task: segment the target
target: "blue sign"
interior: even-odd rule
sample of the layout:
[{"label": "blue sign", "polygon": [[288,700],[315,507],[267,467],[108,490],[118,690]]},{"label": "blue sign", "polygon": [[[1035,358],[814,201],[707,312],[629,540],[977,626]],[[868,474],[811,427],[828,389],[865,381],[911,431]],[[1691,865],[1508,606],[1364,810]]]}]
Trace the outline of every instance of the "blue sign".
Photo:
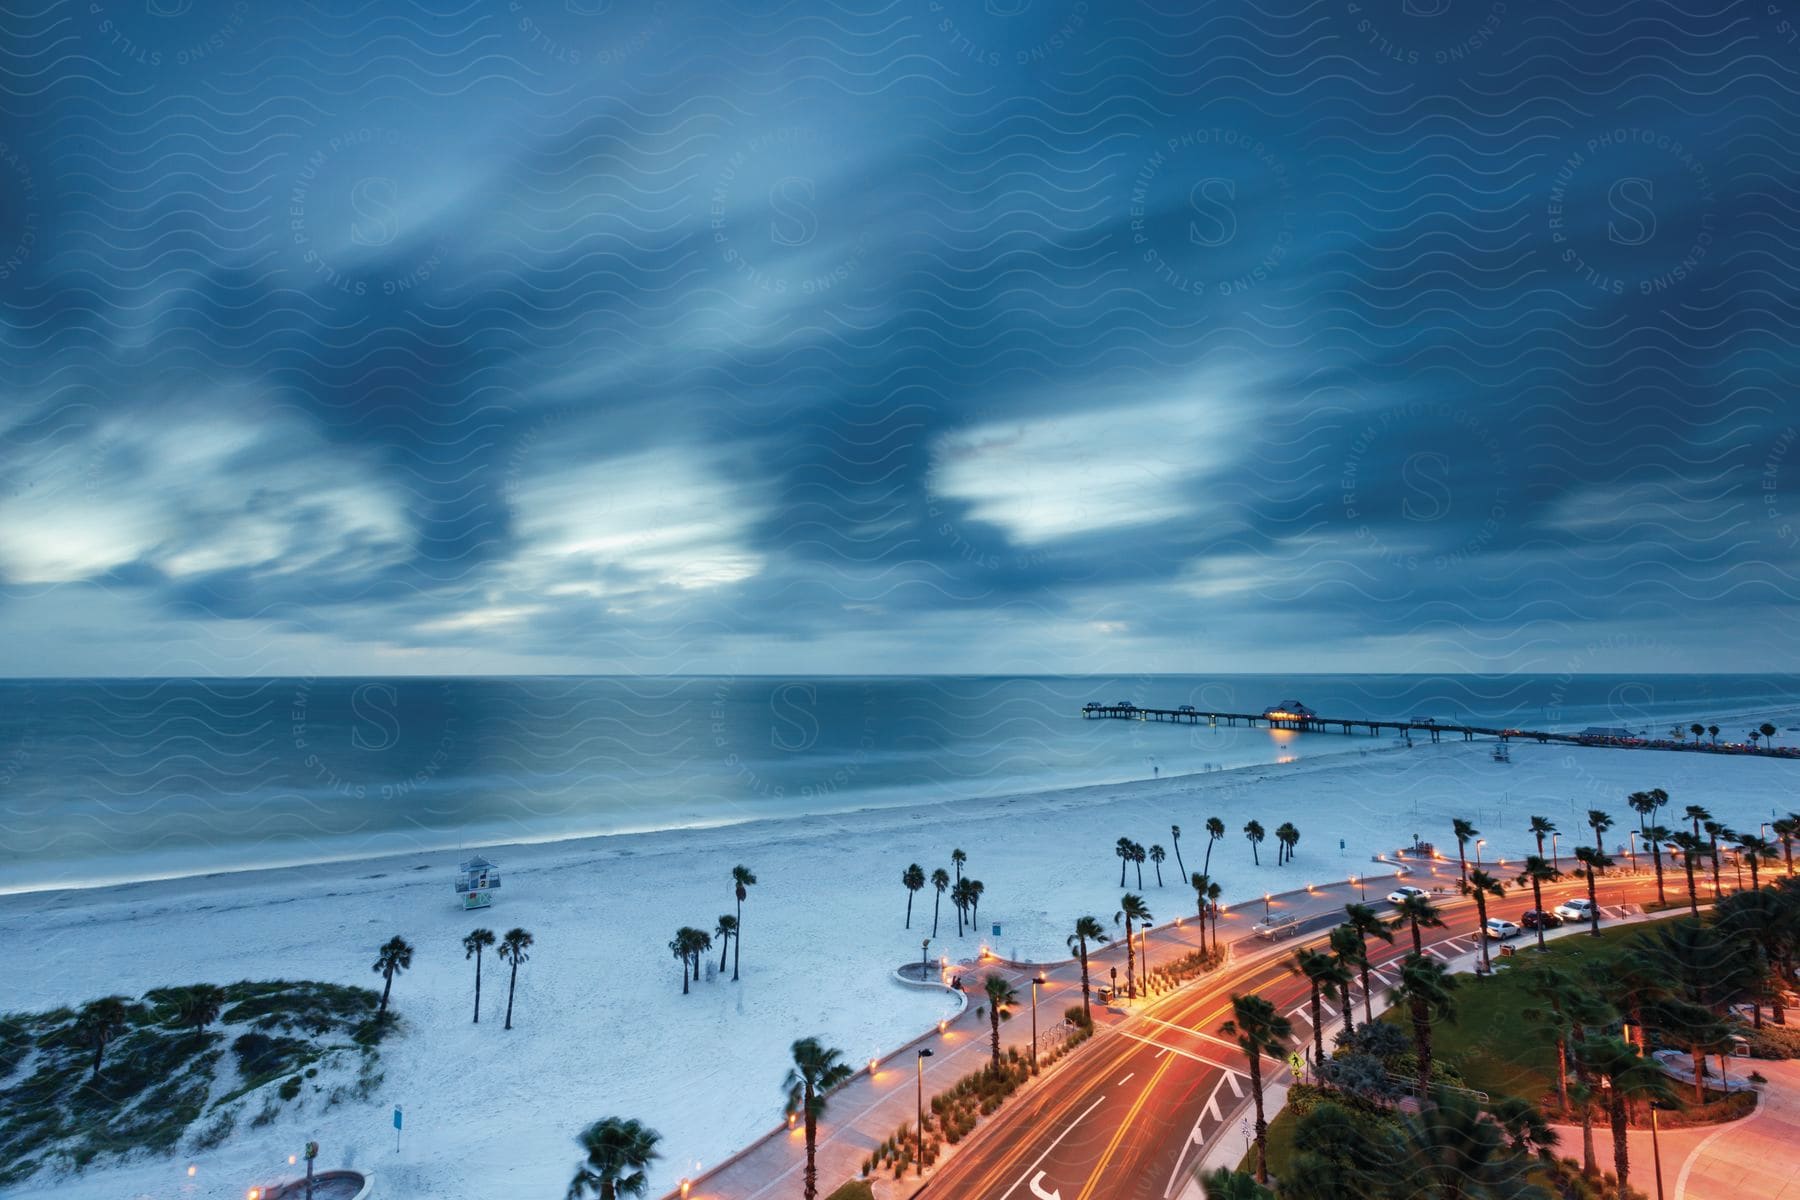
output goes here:
[{"label": "blue sign", "polygon": [[393,1111],[393,1125],[396,1130],[401,1130],[403,1121],[402,1109],[397,1105]]}]

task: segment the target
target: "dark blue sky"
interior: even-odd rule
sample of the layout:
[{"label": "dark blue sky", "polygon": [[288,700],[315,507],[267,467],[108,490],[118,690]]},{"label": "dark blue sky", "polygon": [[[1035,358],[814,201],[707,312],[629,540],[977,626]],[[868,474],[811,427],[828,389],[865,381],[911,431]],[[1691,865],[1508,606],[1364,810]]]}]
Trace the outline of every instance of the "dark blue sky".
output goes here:
[{"label": "dark blue sky", "polygon": [[1800,23],[1756,3],[1531,5],[1495,0],[1316,0],[1266,4],[1101,4],[1080,0],[894,0],[766,6],[613,0],[232,4],[182,0],[41,0],[0,14],[0,605],[7,674],[613,671],[1793,670],[1800,539],[1800,413],[1794,348]]}]

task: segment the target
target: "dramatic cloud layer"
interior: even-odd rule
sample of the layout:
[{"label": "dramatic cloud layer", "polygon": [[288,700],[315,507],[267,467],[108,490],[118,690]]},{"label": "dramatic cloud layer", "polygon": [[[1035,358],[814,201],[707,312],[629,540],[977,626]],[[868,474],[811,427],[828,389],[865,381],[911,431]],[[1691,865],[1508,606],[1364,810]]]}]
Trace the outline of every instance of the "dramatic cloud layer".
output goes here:
[{"label": "dramatic cloud layer", "polygon": [[758,11],[684,0],[480,0],[473,4],[53,0],[0,16],[0,610],[10,635],[3,672],[1488,670],[1749,669],[1796,662],[1791,616],[1800,564],[1800,417],[1793,397],[1800,33],[1765,5],[1255,4],[1164,7],[1069,0],[792,4]]}]

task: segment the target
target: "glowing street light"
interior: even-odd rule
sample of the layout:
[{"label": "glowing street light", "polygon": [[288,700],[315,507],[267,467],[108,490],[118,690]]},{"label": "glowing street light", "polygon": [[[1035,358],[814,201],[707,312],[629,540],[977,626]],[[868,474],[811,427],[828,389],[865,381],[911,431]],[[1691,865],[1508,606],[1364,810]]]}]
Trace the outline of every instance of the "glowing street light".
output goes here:
[{"label": "glowing street light", "polygon": [[1482,849],[1485,844],[1485,838],[1478,838],[1475,843],[1476,851],[1477,868],[1479,869],[1482,865]]},{"label": "glowing street light", "polygon": [[1032,1039],[1030,1055],[1030,1067],[1033,1075],[1038,1074],[1037,1053],[1038,1035],[1037,1012],[1038,988],[1048,981],[1040,970],[1031,980],[1032,990],[1031,1010],[1032,1016]]}]

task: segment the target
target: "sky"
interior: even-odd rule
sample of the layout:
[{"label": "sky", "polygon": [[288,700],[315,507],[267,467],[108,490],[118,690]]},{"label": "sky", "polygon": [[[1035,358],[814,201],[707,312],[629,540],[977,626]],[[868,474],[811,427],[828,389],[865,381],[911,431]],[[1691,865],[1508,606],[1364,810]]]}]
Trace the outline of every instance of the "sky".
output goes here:
[{"label": "sky", "polygon": [[748,5],[720,0],[291,0],[26,0],[0,14],[0,665],[10,675],[693,673],[1792,670],[1800,663],[1800,409],[1794,348],[1800,21],[1767,4],[1367,0],[1102,4],[1089,0],[871,0]]}]

